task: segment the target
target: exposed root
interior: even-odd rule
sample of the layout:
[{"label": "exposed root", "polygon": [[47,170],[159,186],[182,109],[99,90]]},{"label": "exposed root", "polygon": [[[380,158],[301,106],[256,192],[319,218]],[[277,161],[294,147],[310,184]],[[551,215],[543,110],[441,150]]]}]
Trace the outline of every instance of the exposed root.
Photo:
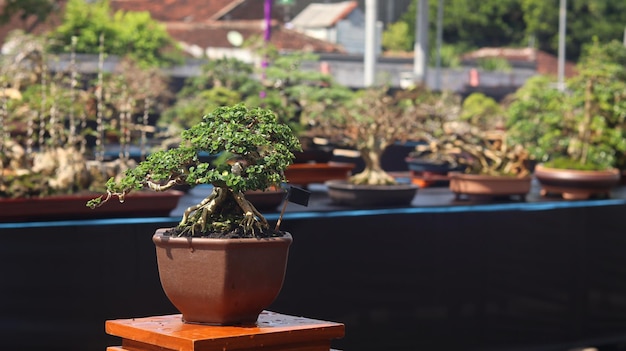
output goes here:
[{"label": "exposed root", "polygon": [[199,229],[202,231],[206,230],[208,222],[208,217],[215,212],[217,207],[224,202],[228,191],[218,187],[214,187],[211,193],[199,203],[186,209],[183,215],[181,222],[179,223],[179,227],[184,227],[189,225],[189,219],[192,213],[195,213],[197,218],[193,226],[190,227],[192,231]]},{"label": "exposed root", "polygon": [[350,178],[350,182],[354,184],[365,185],[389,185],[397,183],[395,179],[384,171],[383,170],[365,169],[364,171],[355,175]]},{"label": "exposed root", "polygon": [[[269,224],[262,214],[245,198],[243,193],[239,192],[232,192],[230,189],[215,187],[211,193],[202,202],[186,209],[179,224],[179,228],[183,229],[181,235],[190,231],[192,236],[196,235],[196,231],[204,233],[211,231],[227,231],[234,230],[238,225],[244,231],[242,233],[255,235],[257,232],[261,233],[269,228]],[[220,217],[222,212],[230,212],[231,206],[237,206],[241,211],[243,218],[238,222],[233,223],[231,218],[224,218]]]},{"label": "exposed root", "polygon": [[269,228],[269,224],[262,214],[256,209],[252,203],[245,199],[244,194],[240,192],[233,193],[233,195],[235,200],[239,206],[243,211],[244,217],[241,223],[243,227],[245,232],[250,232],[254,233],[256,229],[260,231]]}]

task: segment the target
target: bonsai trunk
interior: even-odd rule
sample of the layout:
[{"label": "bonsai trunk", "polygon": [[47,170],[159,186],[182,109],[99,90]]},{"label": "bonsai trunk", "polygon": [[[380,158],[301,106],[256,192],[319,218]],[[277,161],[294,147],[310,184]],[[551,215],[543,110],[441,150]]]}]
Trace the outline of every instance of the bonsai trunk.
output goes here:
[{"label": "bonsai trunk", "polygon": [[[184,232],[188,230],[194,231],[207,232],[213,230],[217,231],[217,228],[209,228],[210,225],[224,221],[223,228],[231,227],[230,230],[233,230],[232,225],[242,227],[245,234],[253,233],[257,230],[261,232],[269,228],[269,224],[262,214],[255,208],[253,204],[246,200],[243,193],[239,192],[235,192],[228,188],[215,186],[210,194],[198,204],[190,207],[185,210],[184,214],[179,226]],[[230,225],[226,224],[231,220],[231,216],[235,216],[243,214],[241,222]]]},{"label": "bonsai trunk", "polygon": [[350,182],[354,184],[371,185],[385,185],[396,184],[395,179],[388,174],[382,169],[381,162],[381,156],[387,145],[386,143],[380,141],[373,137],[369,137],[367,142],[359,147],[360,152],[365,164],[364,170],[362,172],[355,175],[350,178]]},{"label": "bonsai trunk", "polygon": [[582,144],[581,148],[580,161],[583,164],[585,164],[587,160],[588,149],[589,147],[591,135],[591,128],[590,128],[592,116],[593,102],[592,103],[593,95],[593,87],[594,83],[595,83],[593,79],[589,79],[585,87],[585,91],[583,122],[579,134]]}]

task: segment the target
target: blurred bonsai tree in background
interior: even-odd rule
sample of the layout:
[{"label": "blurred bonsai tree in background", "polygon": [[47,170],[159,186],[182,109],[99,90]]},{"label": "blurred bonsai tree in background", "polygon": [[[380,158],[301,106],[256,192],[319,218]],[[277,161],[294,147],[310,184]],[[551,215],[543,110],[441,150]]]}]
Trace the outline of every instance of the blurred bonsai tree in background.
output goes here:
[{"label": "blurred bonsai tree in background", "polygon": [[466,121],[482,130],[491,130],[504,128],[505,122],[505,114],[503,109],[497,101],[491,97],[487,96],[484,93],[474,92],[464,99],[462,106],[462,111],[460,115],[461,120]]},{"label": "blurred bonsai tree in background", "polygon": [[512,140],[525,145],[536,159],[541,162],[550,162],[551,166],[561,168],[592,169],[604,169],[614,167],[623,167],[626,148],[626,48],[619,42],[615,41],[605,45],[595,41],[587,47],[581,60],[577,67],[579,74],[567,81],[567,89],[563,91],[556,90],[553,82],[548,78],[539,76],[531,78],[515,94],[515,98],[508,110],[508,127]]}]

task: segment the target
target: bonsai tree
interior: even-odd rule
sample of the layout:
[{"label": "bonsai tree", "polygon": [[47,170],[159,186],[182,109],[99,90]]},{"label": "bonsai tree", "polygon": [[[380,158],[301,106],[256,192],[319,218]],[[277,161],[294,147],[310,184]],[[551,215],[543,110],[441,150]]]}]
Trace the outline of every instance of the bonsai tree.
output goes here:
[{"label": "bonsai tree", "polygon": [[545,77],[533,77],[516,92],[514,100],[508,110],[509,118],[508,125],[512,141],[526,145],[537,161],[547,163],[550,167],[593,170],[602,170],[615,167],[626,150],[626,140],[624,136],[626,113],[626,48],[617,41],[602,45],[595,41],[587,49],[578,66],[579,75],[567,80],[567,91],[560,91],[553,88],[551,80]]},{"label": "bonsai tree", "polygon": [[[299,142],[289,127],[279,122],[275,113],[268,109],[256,108],[250,109],[241,104],[228,107],[220,107],[203,117],[201,122],[182,132],[180,145],[174,148],[157,151],[133,168],[128,169],[120,180],[110,179],[107,185],[107,195],[92,199],[87,205],[93,208],[101,205],[113,197],[118,197],[121,202],[130,191],[147,188],[157,191],[164,191],[178,184],[187,184],[193,186],[200,184],[213,184],[213,190],[203,201],[186,209],[174,235],[187,236],[259,237],[275,235],[262,215],[244,196],[246,190],[262,190],[285,181],[283,172],[294,158],[293,152],[300,150]],[[199,161],[200,151],[220,156],[213,164]]]},{"label": "bonsai tree", "polygon": [[439,164],[448,164],[451,169],[463,169],[465,173],[495,176],[504,176],[527,177],[530,173],[528,168],[529,152],[520,144],[511,144],[507,142],[506,135],[504,131],[484,131],[463,121],[457,121],[444,124],[444,134],[436,138],[431,136],[428,143],[418,145],[411,155],[431,160]]},{"label": "bonsai tree", "polygon": [[491,130],[502,129],[505,120],[504,115],[504,110],[496,100],[479,92],[474,92],[465,98],[462,105],[462,111],[460,115],[461,120],[466,121],[482,130]]},{"label": "bonsai tree", "polygon": [[315,120],[315,128],[320,134],[329,136],[333,141],[356,148],[365,162],[365,168],[361,173],[353,175],[349,180],[352,184],[361,184],[376,185],[395,184],[396,180],[382,169],[381,162],[381,157],[387,147],[398,141],[415,140],[420,140],[424,138],[426,130],[434,125],[428,120],[448,118],[457,114],[459,103],[455,97],[446,93],[439,95],[430,92],[423,88],[418,88],[411,90],[392,92],[386,88],[373,88],[358,91],[353,99],[346,103],[340,114],[336,114],[333,118]]}]

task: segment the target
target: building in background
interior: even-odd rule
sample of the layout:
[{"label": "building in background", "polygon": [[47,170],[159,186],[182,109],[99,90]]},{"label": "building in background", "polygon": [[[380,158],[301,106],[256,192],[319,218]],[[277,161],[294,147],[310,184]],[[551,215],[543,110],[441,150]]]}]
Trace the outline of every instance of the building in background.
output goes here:
[{"label": "building in background", "polygon": [[[365,18],[364,13],[358,6],[357,1],[344,1],[336,3],[314,3],[310,4],[305,8],[290,22],[286,24],[286,26],[311,37],[326,41],[341,46],[348,54],[363,54],[365,46]],[[377,33],[377,46],[376,54],[380,55],[381,51],[380,40],[382,33],[382,23],[379,22]]]}]

